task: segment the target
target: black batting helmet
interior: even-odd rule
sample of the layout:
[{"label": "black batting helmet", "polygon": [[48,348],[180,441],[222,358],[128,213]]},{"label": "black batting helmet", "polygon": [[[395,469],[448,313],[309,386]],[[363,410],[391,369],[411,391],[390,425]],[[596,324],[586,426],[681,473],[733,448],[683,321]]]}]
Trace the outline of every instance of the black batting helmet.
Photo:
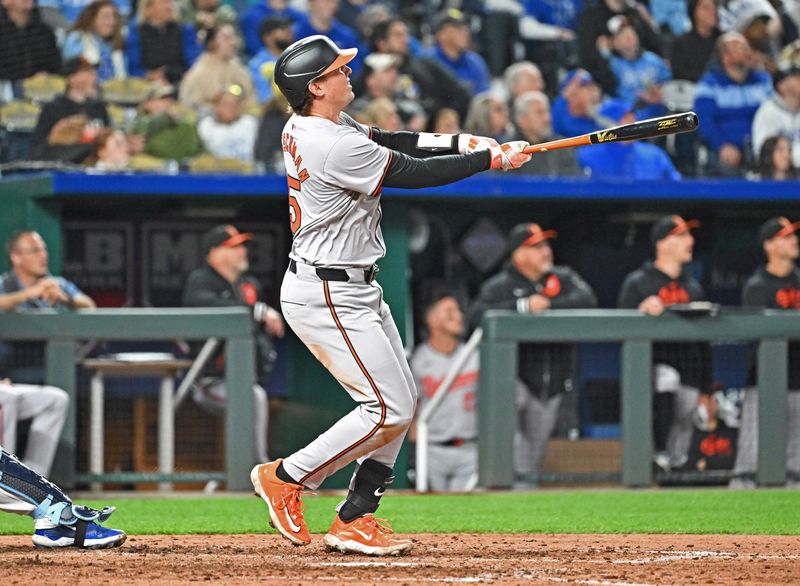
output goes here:
[{"label": "black batting helmet", "polygon": [[275,63],[274,76],[275,82],[291,106],[295,108],[301,106],[305,98],[306,89],[311,81],[346,64],[354,58],[357,53],[357,48],[340,49],[332,40],[323,35],[313,35],[297,41],[284,50]]}]

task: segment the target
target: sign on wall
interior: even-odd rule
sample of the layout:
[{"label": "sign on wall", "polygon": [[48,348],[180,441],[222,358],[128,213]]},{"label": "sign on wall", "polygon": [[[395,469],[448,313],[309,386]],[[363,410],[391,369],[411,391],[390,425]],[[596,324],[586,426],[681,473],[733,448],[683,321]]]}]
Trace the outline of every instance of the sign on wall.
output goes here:
[{"label": "sign on wall", "polygon": [[65,221],[63,225],[63,252],[62,275],[72,281],[101,307],[120,307],[134,304],[134,265],[133,224],[125,222],[75,222]]},{"label": "sign on wall", "polygon": [[[182,288],[189,273],[204,262],[206,251],[201,249],[201,238],[206,231],[222,222],[207,223],[189,222],[150,222],[142,224],[142,249],[143,261],[141,266],[142,304],[159,307],[178,307],[182,305]],[[233,223],[240,231],[253,233],[254,239],[248,246],[249,251],[250,273],[260,280],[265,290],[269,303],[276,304],[281,281],[288,262],[284,242],[285,236],[283,223],[240,223]]]}]

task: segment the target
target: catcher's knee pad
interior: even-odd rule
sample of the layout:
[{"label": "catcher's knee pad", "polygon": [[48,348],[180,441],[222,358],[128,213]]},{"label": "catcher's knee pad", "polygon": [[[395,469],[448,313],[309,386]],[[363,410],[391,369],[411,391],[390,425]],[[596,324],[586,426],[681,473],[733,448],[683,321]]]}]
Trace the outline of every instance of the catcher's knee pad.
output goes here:
[{"label": "catcher's knee pad", "polygon": [[5,494],[18,501],[22,508],[18,511],[28,513],[37,518],[45,516],[50,508],[61,503],[71,504],[70,499],[55,485],[28,467],[7,451],[0,449],[0,488]]},{"label": "catcher's knee pad", "polygon": [[79,521],[90,522],[102,522],[114,512],[114,507],[106,507],[100,511],[73,503],[60,488],[22,463],[10,453],[0,449],[0,490],[6,497],[6,508],[15,512],[30,515],[36,519],[46,518],[55,525],[75,526]]}]

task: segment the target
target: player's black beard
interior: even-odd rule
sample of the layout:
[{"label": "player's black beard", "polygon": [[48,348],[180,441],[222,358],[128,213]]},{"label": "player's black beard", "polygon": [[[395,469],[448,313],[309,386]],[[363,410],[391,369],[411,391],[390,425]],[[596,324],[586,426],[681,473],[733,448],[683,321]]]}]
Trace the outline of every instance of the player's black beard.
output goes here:
[{"label": "player's black beard", "polygon": [[292,41],[284,39],[279,39],[275,41],[275,46],[282,52],[286,49],[291,45]]}]

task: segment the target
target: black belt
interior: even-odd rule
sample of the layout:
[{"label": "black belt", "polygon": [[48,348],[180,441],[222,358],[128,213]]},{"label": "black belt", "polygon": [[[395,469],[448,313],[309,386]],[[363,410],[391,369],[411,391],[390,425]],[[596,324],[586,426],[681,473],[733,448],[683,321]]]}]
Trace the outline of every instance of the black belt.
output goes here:
[{"label": "black belt", "polygon": [[[315,273],[321,280],[332,281],[348,282],[350,277],[345,269],[338,269],[319,267],[315,267]],[[380,268],[374,264],[368,269],[364,269],[364,281],[368,284],[374,281]],[[289,270],[296,274],[297,272],[297,264],[295,260],[290,259],[289,266]]]},{"label": "black belt", "polygon": [[440,442],[430,442],[434,445],[448,447],[459,447],[464,445],[468,443],[472,443],[476,441],[475,439],[453,439],[448,441]]}]

